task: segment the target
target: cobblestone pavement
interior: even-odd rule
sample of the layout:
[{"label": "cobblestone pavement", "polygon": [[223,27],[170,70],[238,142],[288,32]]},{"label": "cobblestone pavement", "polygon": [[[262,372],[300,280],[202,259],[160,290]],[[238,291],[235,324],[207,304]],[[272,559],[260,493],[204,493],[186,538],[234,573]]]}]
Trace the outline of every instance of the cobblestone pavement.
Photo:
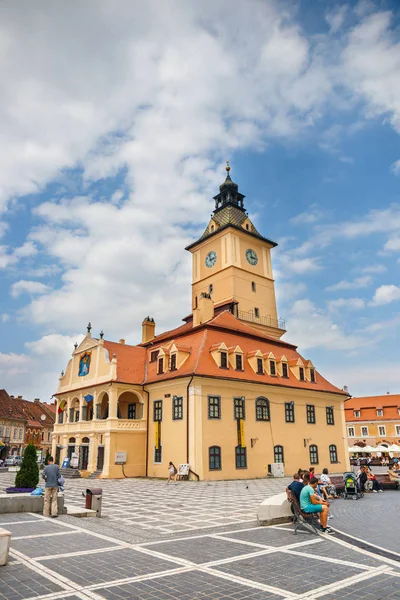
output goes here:
[{"label": "cobblestone pavement", "polygon": [[[157,481],[126,480],[101,482],[104,492],[104,518],[78,519],[61,515],[56,521],[36,514],[0,514],[0,526],[13,531],[11,560],[8,566],[0,568],[0,600],[84,600],[175,600],[283,600],[339,600],[400,600],[400,562],[355,547],[335,537],[300,533],[294,537],[292,526],[256,527],[254,511],[262,499],[283,489],[285,482],[260,480],[247,482],[182,483],[172,487]],[[369,529],[378,531],[387,511],[376,512],[375,503],[399,504],[400,492],[387,492],[376,497],[369,496],[362,501],[371,508],[367,524]],[[334,503],[335,524],[339,528],[349,513],[364,520],[362,503],[339,500]],[[81,490],[86,488],[87,481],[68,483],[67,503],[82,504]],[[146,517],[146,528],[138,529],[140,518]],[[120,534],[131,527],[140,533]],[[117,514],[114,510],[119,498],[122,508]],[[4,478],[0,476],[0,488],[6,487]],[[91,481],[92,487],[97,487],[101,481]]]}]

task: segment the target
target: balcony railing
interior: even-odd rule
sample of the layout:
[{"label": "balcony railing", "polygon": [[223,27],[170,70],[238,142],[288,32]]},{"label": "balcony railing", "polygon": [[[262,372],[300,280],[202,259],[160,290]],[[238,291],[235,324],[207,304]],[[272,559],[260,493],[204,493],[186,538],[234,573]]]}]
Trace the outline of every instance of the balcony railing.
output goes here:
[{"label": "balcony railing", "polygon": [[115,429],[131,431],[132,430],[146,430],[146,420],[144,419],[137,420],[127,419],[110,418],[103,420],[96,420],[72,422],[71,423],[55,424],[54,433],[58,434],[63,433],[78,433],[83,432],[115,430]]},{"label": "balcony railing", "polygon": [[280,329],[286,329],[286,323],[284,319],[274,319],[269,316],[263,317],[256,317],[254,311],[245,311],[237,310],[237,317],[242,320]]}]

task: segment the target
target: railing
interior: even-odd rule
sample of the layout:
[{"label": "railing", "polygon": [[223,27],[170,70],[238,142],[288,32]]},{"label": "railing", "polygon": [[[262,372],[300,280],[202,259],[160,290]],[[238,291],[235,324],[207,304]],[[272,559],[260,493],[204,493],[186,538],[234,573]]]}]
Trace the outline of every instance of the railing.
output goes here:
[{"label": "railing", "polygon": [[257,317],[253,311],[245,311],[237,310],[237,317],[242,320],[280,329],[286,329],[286,323],[284,319],[274,319],[269,316],[263,317]]},{"label": "railing", "polygon": [[132,431],[130,430],[139,430],[146,429],[146,419],[138,420],[111,418],[104,420],[99,420],[81,421],[69,423],[55,424],[54,433],[58,435],[65,433],[73,434],[74,433],[78,434],[81,432],[88,432],[105,431],[115,429]]}]

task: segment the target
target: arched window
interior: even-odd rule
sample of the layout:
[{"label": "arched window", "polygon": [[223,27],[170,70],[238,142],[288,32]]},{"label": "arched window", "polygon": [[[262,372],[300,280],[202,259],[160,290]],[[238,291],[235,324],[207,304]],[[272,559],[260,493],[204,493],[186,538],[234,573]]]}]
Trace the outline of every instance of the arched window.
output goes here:
[{"label": "arched window", "polygon": [[82,440],[82,444],[89,444],[90,441],[88,437],[84,437]]},{"label": "arched window", "polygon": [[317,445],[310,445],[309,450],[310,459],[310,463],[311,465],[318,464],[318,449]]},{"label": "arched window", "polygon": [[235,451],[235,460],[236,468],[247,468],[247,459],[246,448],[241,446],[236,446]]},{"label": "arched window", "polygon": [[284,450],[282,445],[278,445],[274,447],[274,462],[277,463],[284,463]]},{"label": "arched window", "polygon": [[337,450],[337,449],[336,445],[333,445],[333,444],[329,446],[330,462],[333,463],[338,463]]},{"label": "arched window", "polygon": [[263,397],[260,397],[256,398],[256,420],[259,421],[270,421],[270,405],[269,400]]},{"label": "arched window", "polygon": [[213,446],[209,447],[209,470],[221,470],[222,466],[221,455],[221,448],[218,446]]},{"label": "arched window", "polygon": [[75,437],[71,437],[70,439],[69,437],[69,443],[74,443],[76,442],[76,438]]}]

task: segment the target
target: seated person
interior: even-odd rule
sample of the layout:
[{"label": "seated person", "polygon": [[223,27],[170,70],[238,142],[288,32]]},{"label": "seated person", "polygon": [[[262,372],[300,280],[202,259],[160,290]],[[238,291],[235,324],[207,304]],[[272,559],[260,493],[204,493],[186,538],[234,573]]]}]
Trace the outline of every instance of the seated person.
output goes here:
[{"label": "seated person", "polygon": [[328,494],[332,497],[338,498],[335,487],[332,483],[328,474],[328,469],[324,468],[320,477],[320,480],[325,487]]},{"label": "seated person", "polygon": [[370,471],[366,469],[367,475],[368,480],[366,486],[370,491],[371,488],[374,493],[380,492],[383,493],[383,488],[381,484],[377,481],[376,476]]},{"label": "seated person", "polygon": [[365,491],[365,486],[368,480],[366,469],[364,466],[361,466],[359,471],[358,472],[356,477],[357,481],[358,489],[363,492]]},{"label": "seated person", "polygon": [[395,469],[395,464],[391,470],[389,467],[388,472],[388,473],[390,480],[390,481],[399,482],[400,482],[400,475],[398,471],[396,470]]},{"label": "seated person", "polygon": [[288,486],[287,490],[289,490],[294,493],[294,494],[300,504],[300,495],[302,488],[303,490],[304,485],[301,481],[300,483],[300,478],[298,473],[294,473],[293,479],[292,483]]},{"label": "seated person", "polygon": [[320,520],[322,532],[330,534],[334,532],[331,529],[327,527],[327,523],[329,511],[329,507],[327,502],[319,499],[315,494],[315,491],[318,484],[318,478],[312,477],[307,485],[302,489],[300,496],[300,506],[302,511],[310,514],[317,513]]}]

